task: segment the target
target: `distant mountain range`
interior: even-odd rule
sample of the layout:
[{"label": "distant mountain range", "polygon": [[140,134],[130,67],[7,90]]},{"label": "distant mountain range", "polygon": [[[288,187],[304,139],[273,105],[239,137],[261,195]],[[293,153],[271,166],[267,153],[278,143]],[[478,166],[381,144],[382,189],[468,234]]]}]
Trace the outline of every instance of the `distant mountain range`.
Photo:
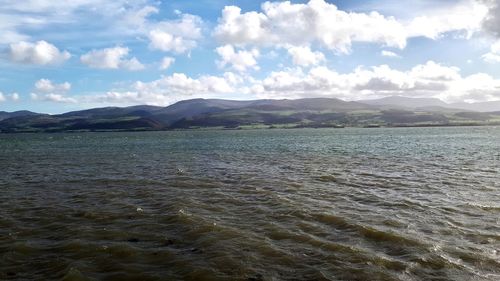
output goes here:
[{"label": "distant mountain range", "polygon": [[6,119],[15,117],[28,116],[35,116],[40,114],[29,111],[23,110],[24,111],[20,111],[10,112],[0,111],[0,121]]},{"label": "distant mountain range", "polygon": [[483,112],[487,112],[500,111],[500,101],[492,101],[490,102],[469,103],[458,103],[450,104],[449,107],[458,108],[471,111]]},{"label": "distant mountain range", "polygon": [[500,124],[500,102],[473,104],[448,104],[438,99],[424,98],[410,98],[394,96],[375,100],[349,101],[327,98],[317,98],[290,100],[263,100],[241,101],[214,99],[196,99],[181,101],[166,107],[149,106],[145,105],[126,107],[110,107],[98,108],[53,115],[35,113],[28,111],[0,112],[0,132],[51,132],[74,131],[130,131],[210,128],[252,128],[301,127],[340,127],[349,126],[366,127],[389,126],[440,126]]},{"label": "distant mountain range", "polygon": [[397,96],[392,96],[383,98],[371,100],[365,100],[357,101],[362,103],[390,107],[396,107],[414,109],[427,109],[432,108],[437,109],[441,108],[442,109],[446,108],[451,109],[456,111],[459,110],[483,112],[489,112],[500,111],[500,101],[483,102],[475,103],[453,103],[449,104],[444,102],[439,99],[435,98],[412,98]]},{"label": "distant mountain range", "polygon": [[358,101],[361,103],[380,106],[389,107],[395,107],[393,106],[404,108],[411,108],[416,109],[414,108],[437,107],[449,107],[449,105],[439,99],[433,98],[412,98],[397,96],[392,96],[383,98],[371,100],[366,100]]}]

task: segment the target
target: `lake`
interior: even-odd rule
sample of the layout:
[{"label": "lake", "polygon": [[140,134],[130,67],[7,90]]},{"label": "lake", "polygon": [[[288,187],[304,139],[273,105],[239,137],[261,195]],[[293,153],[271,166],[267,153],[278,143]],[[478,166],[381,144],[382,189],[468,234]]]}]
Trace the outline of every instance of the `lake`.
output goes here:
[{"label": "lake", "polygon": [[500,280],[500,127],[440,127],[436,128],[384,128],[232,130],[108,133],[0,134],[0,280],[395,280]]}]

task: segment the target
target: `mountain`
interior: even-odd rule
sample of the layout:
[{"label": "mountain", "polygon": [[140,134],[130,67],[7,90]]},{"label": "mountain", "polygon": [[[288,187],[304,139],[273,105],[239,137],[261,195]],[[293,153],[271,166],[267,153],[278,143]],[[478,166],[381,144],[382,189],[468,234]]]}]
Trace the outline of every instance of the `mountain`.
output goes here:
[{"label": "mountain", "polygon": [[189,100],[180,101],[174,104],[167,107],[163,108],[156,112],[156,118],[160,120],[164,124],[167,126],[181,119],[186,118],[190,118],[201,114],[205,114],[223,111],[226,110],[243,108],[251,104],[253,101],[239,101],[215,99],[193,99]]},{"label": "mountain", "polygon": [[[310,98],[312,99],[282,100],[260,100],[239,102],[230,106],[220,107],[221,100],[206,100],[212,107],[204,112],[197,110],[198,114],[184,117],[175,122],[170,124],[171,128],[214,127],[228,127],[230,128],[242,126],[263,125],[270,126],[278,124],[292,124],[297,125],[312,124],[325,125],[325,121],[332,125],[339,125],[347,122],[346,117],[348,112],[361,111],[370,111],[378,109],[372,106],[356,102],[349,102],[338,99],[320,98]],[[215,101],[219,106],[213,106]],[[227,105],[226,100],[222,105]],[[185,101],[191,104],[191,101]]]},{"label": "mountain", "polygon": [[107,107],[76,111],[56,115],[38,114],[30,112],[18,113],[1,113],[9,117],[0,121],[0,132],[53,132],[76,131],[133,131],[156,130],[187,129],[216,127],[221,128],[263,128],[286,127],[334,127],[353,126],[362,127],[385,126],[415,126],[500,124],[500,112],[485,113],[449,108],[448,104],[436,99],[415,99],[400,97],[390,97],[384,99],[354,102],[337,99],[323,98],[298,99],[237,101],[217,99],[196,99],[181,101],[166,107],[149,106],[145,105],[126,107]]},{"label": "mountain", "polygon": [[339,99],[319,98],[310,98],[312,99],[282,100],[272,100],[268,99],[264,100],[242,101],[238,101],[217,99],[196,99],[181,101],[158,111],[154,113],[167,125],[184,118],[190,118],[205,114],[214,114],[219,112],[245,109],[247,110],[266,111],[312,110],[317,111],[326,110],[347,111],[359,109],[370,109],[373,107],[355,102],[347,102]]},{"label": "mountain", "polygon": [[357,102],[361,103],[379,106],[386,108],[415,109],[433,111],[442,111],[453,112],[466,111],[489,112],[500,111],[500,101],[496,101],[473,103],[446,103],[436,98],[413,98],[398,96],[391,96],[378,99],[366,100],[361,100]]},{"label": "mountain", "polygon": [[134,106],[122,108],[120,107],[109,107],[99,108],[77,111],[70,112],[62,114],[56,115],[57,116],[65,118],[71,117],[88,118],[108,118],[128,115],[133,116],[139,115],[144,116],[150,115],[154,112],[163,108],[162,107],[143,105],[138,106]]},{"label": "mountain", "polygon": [[489,102],[469,103],[456,103],[450,104],[450,107],[459,108],[465,110],[481,112],[487,112],[500,111],[500,101],[491,101]]},{"label": "mountain", "polygon": [[357,102],[371,105],[384,106],[396,107],[405,108],[419,108],[440,107],[445,108],[450,106],[444,102],[439,99],[433,98],[411,98],[399,96],[389,96],[391,97],[386,97],[378,99],[366,100],[361,100]]},{"label": "mountain", "polygon": [[10,112],[0,111],[0,121],[3,120],[10,118],[16,117],[29,116],[33,116],[40,115],[42,114],[32,112],[30,111],[23,110],[21,111]]}]

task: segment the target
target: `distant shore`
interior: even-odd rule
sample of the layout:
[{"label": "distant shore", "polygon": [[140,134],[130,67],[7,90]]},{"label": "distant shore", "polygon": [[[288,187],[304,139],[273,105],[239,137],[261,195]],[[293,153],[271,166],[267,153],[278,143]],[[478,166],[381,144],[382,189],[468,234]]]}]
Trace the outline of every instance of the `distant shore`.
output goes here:
[{"label": "distant shore", "polygon": [[339,125],[333,126],[320,125],[316,126],[304,126],[306,125],[292,126],[259,125],[247,125],[235,127],[207,127],[185,128],[163,129],[154,130],[148,129],[128,129],[106,130],[72,130],[34,131],[18,131],[4,132],[0,131],[0,135],[3,134],[40,134],[45,133],[49,134],[54,133],[95,133],[118,132],[158,132],[181,131],[213,131],[222,130],[227,131],[250,130],[265,130],[288,129],[348,129],[355,128],[362,129],[393,128],[421,128],[444,127],[477,127],[496,126],[500,126],[500,122],[495,123],[489,123],[485,124],[481,123],[468,123],[446,124],[399,124],[383,125],[373,124],[358,126]]},{"label": "distant shore", "polygon": [[[42,114],[26,111],[10,112],[0,112],[0,132],[32,132],[135,131],[154,131],[206,129],[210,130],[219,129],[237,130],[242,129],[308,128],[331,128],[360,127],[370,128],[387,127],[443,127],[500,125],[500,111],[478,112],[439,106],[443,102],[433,101],[435,106],[424,106],[423,102],[431,102],[427,100],[394,98],[380,101],[374,105],[371,101],[355,102],[329,98],[314,98],[291,100],[261,100],[243,101],[212,99],[196,99],[181,101],[166,107],[142,105],[126,107],[113,107],[95,108],[55,115]],[[398,100],[400,104],[391,104]]]}]

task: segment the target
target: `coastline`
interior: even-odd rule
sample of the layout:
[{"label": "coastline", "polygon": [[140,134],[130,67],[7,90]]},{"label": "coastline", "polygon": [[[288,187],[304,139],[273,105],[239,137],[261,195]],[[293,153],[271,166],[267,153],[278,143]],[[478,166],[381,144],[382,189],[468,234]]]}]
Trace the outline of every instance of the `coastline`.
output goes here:
[{"label": "coastline", "polygon": [[131,129],[109,130],[65,130],[25,131],[18,131],[4,132],[0,131],[0,135],[21,134],[41,134],[48,133],[46,134],[61,133],[101,133],[124,132],[160,132],[183,131],[224,131],[257,130],[277,130],[281,129],[285,130],[294,129],[379,129],[402,128],[420,128],[451,127],[486,127],[490,126],[493,127],[500,126],[500,122],[495,122],[491,123],[462,123],[440,124],[403,124],[381,125],[370,124],[368,125],[351,126],[345,125],[327,126],[323,125],[313,126],[304,126],[300,125],[294,126],[259,125],[247,125],[236,127],[206,127],[162,129]]}]

